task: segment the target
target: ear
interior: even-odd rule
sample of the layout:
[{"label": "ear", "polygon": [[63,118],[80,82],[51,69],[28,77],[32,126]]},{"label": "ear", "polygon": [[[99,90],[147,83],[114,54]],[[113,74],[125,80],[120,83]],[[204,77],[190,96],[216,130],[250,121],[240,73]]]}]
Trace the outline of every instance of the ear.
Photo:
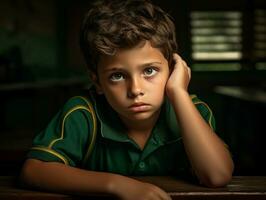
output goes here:
[{"label": "ear", "polygon": [[97,94],[102,95],[100,94],[104,94],[103,93],[99,80],[97,75],[93,72],[90,73],[90,78],[92,82],[96,89]]}]

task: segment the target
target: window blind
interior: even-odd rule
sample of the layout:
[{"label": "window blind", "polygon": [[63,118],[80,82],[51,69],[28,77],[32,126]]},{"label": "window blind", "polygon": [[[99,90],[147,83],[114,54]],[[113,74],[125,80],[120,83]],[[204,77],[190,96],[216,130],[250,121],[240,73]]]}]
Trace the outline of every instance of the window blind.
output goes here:
[{"label": "window blind", "polygon": [[241,69],[240,61],[242,58],[242,19],[243,17],[241,12],[237,11],[191,11],[190,16],[191,33],[192,57],[193,62],[192,69],[200,71],[214,71],[237,70]]},{"label": "window blind", "polygon": [[254,55],[256,63],[255,64],[255,68],[259,70],[266,70],[266,10],[260,9],[256,9],[254,12]]}]

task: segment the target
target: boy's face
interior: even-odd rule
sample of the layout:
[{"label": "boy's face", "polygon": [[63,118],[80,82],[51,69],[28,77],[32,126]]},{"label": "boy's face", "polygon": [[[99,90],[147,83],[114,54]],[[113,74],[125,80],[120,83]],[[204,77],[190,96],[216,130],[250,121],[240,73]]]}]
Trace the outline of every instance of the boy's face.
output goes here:
[{"label": "boy's face", "polygon": [[138,45],[132,48],[119,50],[114,56],[102,56],[99,62],[98,69],[98,83],[96,83],[97,87],[102,91],[110,105],[119,115],[123,121],[132,122],[138,122],[148,120],[158,116],[160,109],[164,99],[165,92],[165,88],[169,75],[169,71],[168,62],[159,50],[151,46],[150,42],[146,42],[145,45]]}]

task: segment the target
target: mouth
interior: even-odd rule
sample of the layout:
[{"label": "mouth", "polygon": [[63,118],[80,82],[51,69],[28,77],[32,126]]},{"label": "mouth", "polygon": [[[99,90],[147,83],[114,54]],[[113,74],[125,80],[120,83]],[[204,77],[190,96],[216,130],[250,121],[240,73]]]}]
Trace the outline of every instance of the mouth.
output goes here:
[{"label": "mouth", "polygon": [[137,103],[135,103],[128,107],[129,109],[130,110],[134,112],[144,112],[150,109],[150,105],[145,103],[139,102]]}]

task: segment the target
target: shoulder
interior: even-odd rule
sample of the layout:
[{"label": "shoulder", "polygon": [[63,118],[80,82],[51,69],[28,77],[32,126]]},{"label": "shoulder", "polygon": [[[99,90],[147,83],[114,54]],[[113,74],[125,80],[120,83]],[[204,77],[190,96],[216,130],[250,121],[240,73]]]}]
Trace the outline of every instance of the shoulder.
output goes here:
[{"label": "shoulder", "polygon": [[91,97],[88,95],[84,95],[80,96],[75,96],[69,99],[63,106],[61,110],[61,116],[62,116],[66,117],[70,115],[70,114],[83,112],[88,113],[92,114],[90,115],[95,115],[94,108],[92,101],[93,101]]},{"label": "shoulder", "polygon": [[193,94],[191,95],[190,96],[193,103],[196,107],[197,109],[205,120],[210,125],[213,130],[217,129],[216,128],[215,119],[212,111],[208,104],[197,97],[197,95]]},{"label": "shoulder", "polygon": [[88,95],[84,95],[82,96],[75,96],[66,101],[66,103],[62,106],[60,110],[54,117],[49,124],[47,128],[52,129],[56,129],[58,133],[64,130],[79,130],[83,132],[96,126],[97,120],[94,110],[92,100]]},{"label": "shoulder", "polygon": [[75,110],[82,109],[89,110],[93,108],[92,103],[92,101],[90,97],[88,96],[82,95],[84,96],[74,96],[72,97],[68,100],[67,101],[64,105],[63,107],[63,111],[67,112],[74,109]]},{"label": "shoulder", "polygon": [[211,115],[213,115],[212,112],[212,111],[206,102],[203,101],[197,97],[198,96],[193,94],[191,95],[190,96],[190,97],[193,103],[201,113],[207,113]]}]

